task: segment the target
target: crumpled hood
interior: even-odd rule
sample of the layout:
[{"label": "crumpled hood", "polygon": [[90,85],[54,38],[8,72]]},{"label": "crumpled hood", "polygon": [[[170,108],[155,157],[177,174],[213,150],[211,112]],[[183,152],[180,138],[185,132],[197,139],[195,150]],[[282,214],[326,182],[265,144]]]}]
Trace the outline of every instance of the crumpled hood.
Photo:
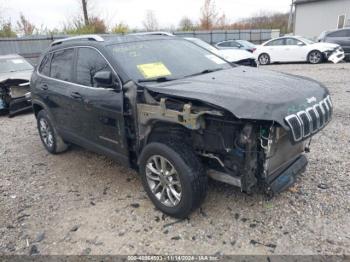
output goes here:
[{"label": "crumpled hood", "polygon": [[254,55],[251,53],[245,50],[233,49],[221,49],[223,50],[218,50],[218,55],[219,55],[225,59],[230,62],[236,62],[247,59],[255,59]]},{"label": "crumpled hood", "polygon": [[336,48],[340,46],[337,44],[332,43],[328,43],[318,42],[320,43],[315,43],[311,45],[314,48],[319,50],[323,52],[326,51],[328,51],[336,49]]},{"label": "crumpled hood", "polygon": [[327,89],[319,83],[313,80],[277,72],[259,69],[242,67],[236,67],[231,69],[219,71],[212,73],[170,82],[159,84],[149,85],[145,88],[154,92],[165,94],[172,96],[197,100],[217,106],[227,110],[237,117],[243,119],[276,121],[287,129],[284,118],[289,115],[309,107],[323,99],[329,94]]},{"label": "crumpled hood", "polygon": [[8,80],[13,80],[17,79],[26,80],[30,81],[31,76],[33,71],[31,70],[27,71],[20,71],[8,73],[1,73],[0,76],[0,83],[5,81]]}]

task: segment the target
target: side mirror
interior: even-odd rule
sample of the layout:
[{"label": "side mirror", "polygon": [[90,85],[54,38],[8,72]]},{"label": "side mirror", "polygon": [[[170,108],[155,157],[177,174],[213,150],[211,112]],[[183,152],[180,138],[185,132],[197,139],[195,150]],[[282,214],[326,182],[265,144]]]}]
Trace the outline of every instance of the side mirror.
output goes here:
[{"label": "side mirror", "polygon": [[300,46],[304,46],[305,44],[301,42],[298,42],[297,45]]},{"label": "side mirror", "polygon": [[109,71],[100,71],[95,74],[93,78],[94,84],[94,86],[98,87],[107,88],[114,88],[120,90],[120,86],[114,80],[113,82],[113,77],[111,72]]}]

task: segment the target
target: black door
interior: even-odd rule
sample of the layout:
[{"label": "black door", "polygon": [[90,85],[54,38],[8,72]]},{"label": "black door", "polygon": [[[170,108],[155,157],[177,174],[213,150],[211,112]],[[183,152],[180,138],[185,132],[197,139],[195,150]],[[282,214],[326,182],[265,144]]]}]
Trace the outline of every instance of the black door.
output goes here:
[{"label": "black door", "polygon": [[[96,149],[100,149],[109,153],[127,157],[127,148],[125,134],[123,112],[123,94],[121,88],[121,84],[116,73],[110,66],[102,54],[94,48],[86,47],[80,47],[77,51],[77,58],[75,72],[75,83],[79,86],[76,92],[77,98],[76,100],[81,102],[77,113],[76,118],[80,123],[81,140],[82,138],[86,144],[88,144]],[[97,72],[109,72],[112,77],[112,85],[106,86],[100,85],[93,79]]]},{"label": "black door", "polygon": [[73,82],[73,72],[74,56],[75,52],[73,47],[68,49],[65,49],[56,51],[52,54],[51,63],[51,67],[49,77],[44,77],[42,85],[42,88],[47,90],[46,104],[50,107],[50,111],[53,115],[56,126],[63,133],[72,132],[77,129],[78,123],[73,120],[71,112],[74,110],[71,97],[71,93],[74,92],[75,85]]}]

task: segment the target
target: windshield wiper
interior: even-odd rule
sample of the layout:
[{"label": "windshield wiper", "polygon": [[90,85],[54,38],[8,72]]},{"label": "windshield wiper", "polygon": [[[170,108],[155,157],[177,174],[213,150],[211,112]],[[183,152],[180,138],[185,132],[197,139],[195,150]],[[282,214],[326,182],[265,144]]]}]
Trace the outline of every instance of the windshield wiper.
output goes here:
[{"label": "windshield wiper", "polygon": [[172,81],[177,80],[176,78],[160,77],[156,78],[148,79],[140,79],[137,81],[138,83],[151,82],[159,82],[157,83]]},{"label": "windshield wiper", "polygon": [[189,77],[201,75],[210,73],[218,71],[223,70],[223,68],[218,68],[214,69],[206,69],[198,73],[193,74],[185,76],[185,77]]}]

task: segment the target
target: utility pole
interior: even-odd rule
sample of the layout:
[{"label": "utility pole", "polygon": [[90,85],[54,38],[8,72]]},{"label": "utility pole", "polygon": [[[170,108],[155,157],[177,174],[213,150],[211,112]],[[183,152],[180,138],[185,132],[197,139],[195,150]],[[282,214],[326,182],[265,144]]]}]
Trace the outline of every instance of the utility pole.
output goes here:
[{"label": "utility pole", "polygon": [[82,0],[83,13],[84,17],[84,22],[87,27],[89,24],[89,20],[87,6],[87,1],[89,0]]},{"label": "utility pole", "polygon": [[291,0],[291,4],[289,17],[288,24],[288,32],[291,32],[292,31],[292,27],[293,21],[294,20],[293,17],[294,13],[293,15],[294,1],[295,0]]}]

